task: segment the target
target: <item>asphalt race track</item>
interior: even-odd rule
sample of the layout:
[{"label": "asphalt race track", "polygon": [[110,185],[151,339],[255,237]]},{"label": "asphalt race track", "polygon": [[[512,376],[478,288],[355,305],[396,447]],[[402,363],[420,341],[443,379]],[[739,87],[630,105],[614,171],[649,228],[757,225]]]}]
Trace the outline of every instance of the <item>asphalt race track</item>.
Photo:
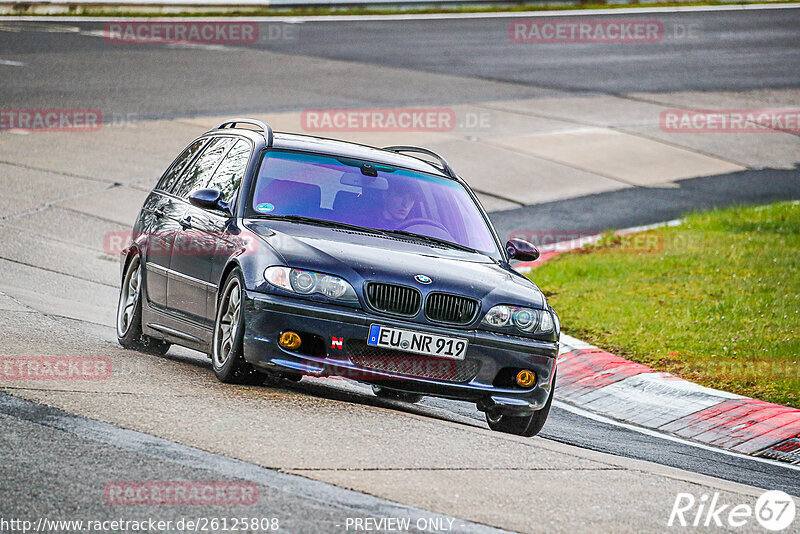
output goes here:
[{"label": "asphalt race track", "polygon": [[[361,107],[429,103],[449,103],[585,93],[626,94],[705,90],[728,91],[797,87],[800,82],[800,58],[797,53],[797,28],[800,23],[800,10],[777,10],[619,15],[626,19],[659,19],[666,28],[661,43],[631,44],[622,49],[613,44],[547,44],[532,47],[509,42],[509,17],[448,20],[280,23],[262,22],[259,42],[225,51],[213,47],[170,45],[110,45],[103,38],[104,23],[1,23],[3,58],[25,62],[26,68],[5,68],[0,84],[4,107],[42,106],[89,107],[146,118],[178,117],[321,107]],[[677,28],[687,28],[685,38]]]},{"label": "asphalt race track", "polygon": [[[145,193],[179,150],[221,116],[249,114],[271,118],[278,129],[296,129],[300,110],[315,108],[450,106],[459,118],[485,113],[492,125],[480,130],[460,125],[451,133],[321,134],[380,145],[404,141],[438,149],[476,187],[503,236],[520,229],[565,230],[619,228],[673,219],[690,209],[800,198],[800,141],[796,132],[721,136],[670,135],[658,129],[658,112],[668,107],[800,107],[800,8],[620,15],[660,20],[666,32],[662,43],[521,45],[508,40],[508,18],[261,22],[261,41],[242,45],[114,45],[103,39],[103,22],[0,22],[0,108],[97,108],[113,123],[90,133],[0,132],[0,296],[0,356],[56,355],[109,357],[114,372],[109,380],[68,384],[0,381],[0,517],[61,519],[229,517],[278,517],[283,532],[343,532],[357,530],[348,518],[409,518],[429,531],[488,532],[503,530],[529,532],[664,531],[676,493],[719,494],[725,504],[752,503],[763,490],[781,490],[800,498],[800,469],[716,451],[588,417],[577,408],[557,402],[540,437],[526,439],[492,433],[473,406],[432,398],[414,406],[375,398],[366,386],[337,379],[307,379],[259,388],[218,384],[204,355],[175,347],[164,358],[134,353],[118,348],[112,327],[119,275],[116,258],[102,250],[105,233],[126,230]],[[259,503],[247,506],[114,506],[103,498],[109,482],[146,480],[246,481],[258,487]],[[630,160],[630,169],[557,151],[565,142],[588,143],[613,135],[622,158],[645,148],[662,171],[650,173],[647,161]],[[739,531],[762,531],[754,523]]]}]

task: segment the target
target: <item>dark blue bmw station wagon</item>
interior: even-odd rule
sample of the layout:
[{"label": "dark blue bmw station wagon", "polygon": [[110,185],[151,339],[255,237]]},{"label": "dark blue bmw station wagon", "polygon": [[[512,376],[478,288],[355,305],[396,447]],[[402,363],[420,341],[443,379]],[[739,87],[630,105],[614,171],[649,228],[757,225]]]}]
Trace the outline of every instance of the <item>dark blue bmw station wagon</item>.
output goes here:
[{"label": "dark blue bmw station wagon", "polygon": [[439,155],[422,148],[407,146],[379,148],[307,136],[276,133],[265,123],[251,119],[231,119],[192,142],[170,166],[146,200],[133,229],[132,241],[123,254],[116,334],[123,347],[164,354],[173,343],[208,353],[218,380],[233,383],[263,383],[267,374],[298,381],[303,376],[340,376],[371,384],[376,395],[414,403],[426,395],[475,402],[493,430],[528,436],[537,434],[546,420],[553,396],[560,329],[558,318],[537,286],[512,268],[510,260],[535,260],[539,253],[529,242],[513,239],[503,246],[475,194]]}]

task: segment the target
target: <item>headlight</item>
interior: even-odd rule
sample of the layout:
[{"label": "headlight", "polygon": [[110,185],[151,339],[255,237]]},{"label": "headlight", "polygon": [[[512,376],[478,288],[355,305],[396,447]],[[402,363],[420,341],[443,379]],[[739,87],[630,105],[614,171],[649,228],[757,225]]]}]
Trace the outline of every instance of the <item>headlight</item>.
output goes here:
[{"label": "headlight", "polygon": [[342,278],[320,273],[280,266],[273,266],[265,269],[265,279],[272,285],[288,291],[304,295],[320,294],[331,299],[350,302],[357,302],[358,298],[352,286]]},{"label": "headlight", "polygon": [[496,306],[488,311],[482,322],[484,324],[497,327],[509,326],[512,315],[511,307],[505,306]]},{"label": "headlight", "polygon": [[487,312],[482,321],[482,324],[496,329],[512,328],[525,333],[549,333],[553,331],[554,327],[553,318],[549,311],[513,306],[500,305],[492,308]]},{"label": "headlight", "polygon": [[536,327],[537,321],[537,314],[533,310],[523,309],[518,309],[513,314],[513,324],[519,329],[527,332],[531,331]]},{"label": "headlight", "polygon": [[552,332],[553,328],[553,316],[548,312],[542,312],[542,324],[538,326],[542,332]]}]

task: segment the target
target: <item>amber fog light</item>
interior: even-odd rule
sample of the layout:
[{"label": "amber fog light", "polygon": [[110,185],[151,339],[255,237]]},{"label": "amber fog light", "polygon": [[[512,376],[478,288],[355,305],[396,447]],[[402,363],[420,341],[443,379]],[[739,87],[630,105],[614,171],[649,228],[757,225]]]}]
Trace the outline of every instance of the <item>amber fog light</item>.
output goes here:
[{"label": "amber fog light", "polygon": [[281,334],[279,341],[279,345],[283,348],[289,350],[294,350],[301,346],[302,341],[300,336],[294,332],[288,331]]},{"label": "amber fog light", "polygon": [[536,380],[536,376],[532,371],[526,370],[522,370],[517,373],[516,378],[516,384],[522,387],[527,388],[531,387],[535,384]]}]

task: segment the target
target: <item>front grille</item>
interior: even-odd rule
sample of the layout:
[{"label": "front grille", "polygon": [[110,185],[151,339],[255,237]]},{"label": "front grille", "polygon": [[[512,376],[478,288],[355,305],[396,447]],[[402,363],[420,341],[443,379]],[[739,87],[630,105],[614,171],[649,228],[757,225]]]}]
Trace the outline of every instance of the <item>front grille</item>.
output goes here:
[{"label": "front grille", "polygon": [[416,315],[419,310],[421,302],[421,294],[414,288],[398,285],[372,282],[368,284],[366,290],[367,302],[374,309],[378,311],[396,315],[411,316]]},{"label": "front grille", "polygon": [[431,357],[400,351],[391,350],[369,346],[364,341],[351,341],[347,343],[348,354],[352,363],[364,369],[417,378],[421,378],[460,383],[467,383],[476,376],[480,368],[480,362],[474,359],[458,360]]},{"label": "front grille", "polygon": [[431,293],[427,298],[425,311],[428,318],[432,321],[463,325],[470,323],[474,318],[479,308],[479,302],[473,299],[465,297],[443,293]]}]

